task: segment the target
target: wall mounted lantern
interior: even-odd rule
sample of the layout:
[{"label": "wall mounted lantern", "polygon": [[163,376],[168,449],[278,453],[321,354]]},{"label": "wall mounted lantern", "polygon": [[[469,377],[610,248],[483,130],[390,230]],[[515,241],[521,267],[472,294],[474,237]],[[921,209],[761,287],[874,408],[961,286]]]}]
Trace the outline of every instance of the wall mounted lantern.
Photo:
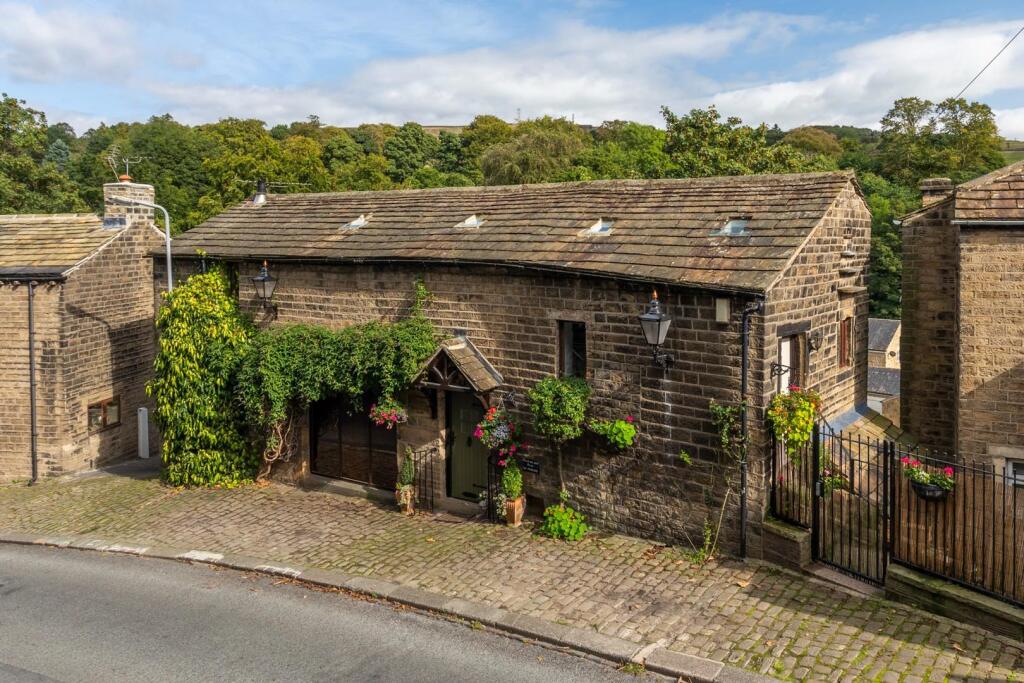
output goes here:
[{"label": "wall mounted lantern", "polygon": [[258,275],[251,278],[251,279],[264,308],[268,307],[277,284],[277,280],[269,273],[267,261],[264,261],[262,266]]},{"label": "wall mounted lantern", "polygon": [[808,342],[809,346],[812,351],[818,351],[822,347],[824,336],[822,330],[815,330],[808,335]]},{"label": "wall mounted lantern", "polygon": [[672,320],[662,310],[656,289],[646,311],[638,317],[646,341],[652,348],[654,360],[664,369],[675,360],[671,355],[661,350],[667,336]]}]

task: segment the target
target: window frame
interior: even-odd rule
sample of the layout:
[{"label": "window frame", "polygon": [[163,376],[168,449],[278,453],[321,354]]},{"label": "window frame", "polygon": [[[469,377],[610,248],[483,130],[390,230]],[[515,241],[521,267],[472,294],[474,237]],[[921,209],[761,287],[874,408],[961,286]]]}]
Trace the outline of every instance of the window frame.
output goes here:
[{"label": "window frame", "polygon": [[[88,433],[93,434],[98,433],[110,428],[116,427],[122,424],[122,415],[120,395],[116,395],[112,397],[101,401],[88,404],[86,414]],[[90,415],[97,408],[100,412],[100,422],[99,426],[93,427]],[[117,406],[117,420],[113,422],[109,422],[109,408],[112,404]]]},{"label": "window frame", "polygon": [[840,319],[839,323],[837,345],[838,365],[843,368],[849,368],[854,366],[854,354],[855,338],[854,334],[855,326],[855,318],[851,315],[846,315]]},{"label": "window frame", "polygon": [[[778,383],[776,388],[779,393],[788,393],[791,384],[806,390],[806,381],[809,375],[809,360],[807,350],[807,332],[802,332],[787,334],[783,334],[778,337],[777,362],[787,368],[786,372],[778,377]],[[789,341],[789,358],[782,358],[783,343]]]},{"label": "window frame", "polygon": [[558,373],[560,377],[576,377],[585,378],[588,366],[586,323],[578,320],[561,320],[557,321],[557,329]]}]

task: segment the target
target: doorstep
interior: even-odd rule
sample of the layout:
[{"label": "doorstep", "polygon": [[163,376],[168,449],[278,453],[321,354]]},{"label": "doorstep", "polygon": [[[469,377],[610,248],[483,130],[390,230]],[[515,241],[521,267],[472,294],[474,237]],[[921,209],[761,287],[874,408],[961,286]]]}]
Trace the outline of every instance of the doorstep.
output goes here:
[{"label": "doorstep", "polygon": [[[309,474],[300,484],[301,489],[313,491],[331,493],[347,496],[366,499],[376,502],[393,506],[397,509],[394,491],[375,487],[348,480],[335,479],[313,474]],[[480,504],[455,498],[446,497],[435,500],[435,512],[443,512],[467,518],[472,518],[483,514]]]}]

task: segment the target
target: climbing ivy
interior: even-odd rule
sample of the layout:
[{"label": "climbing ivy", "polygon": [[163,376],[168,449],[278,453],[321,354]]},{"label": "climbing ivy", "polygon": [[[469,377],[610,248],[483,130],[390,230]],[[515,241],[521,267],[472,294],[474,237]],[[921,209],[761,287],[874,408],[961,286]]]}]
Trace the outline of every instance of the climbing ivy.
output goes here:
[{"label": "climbing ivy", "polygon": [[437,349],[437,340],[433,327],[422,312],[429,293],[418,281],[409,317],[393,323],[374,321],[335,330],[313,325],[293,325],[274,328],[256,334],[242,363],[238,378],[237,395],[245,417],[257,438],[264,443],[264,467],[279,459],[288,459],[294,449],[294,429],[297,416],[303,414],[312,402],[336,396],[347,400],[352,411],[362,411],[367,397],[379,403],[395,401],[399,393],[410,385],[426,361]]},{"label": "climbing ivy", "polygon": [[259,457],[249,446],[244,435],[244,424],[232,400],[234,382],[240,362],[252,339],[253,328],[240,313],[227,276],[221,269],[215,268],[206,273],[194,275],[171,292],[163,294],[163,302],[156,319],[160,339],[153,377],[146,390],[155,402],[154,417],[163,437],[163,476],[168,483],[177,486],[235,485],[252,479],[257,472]]}]

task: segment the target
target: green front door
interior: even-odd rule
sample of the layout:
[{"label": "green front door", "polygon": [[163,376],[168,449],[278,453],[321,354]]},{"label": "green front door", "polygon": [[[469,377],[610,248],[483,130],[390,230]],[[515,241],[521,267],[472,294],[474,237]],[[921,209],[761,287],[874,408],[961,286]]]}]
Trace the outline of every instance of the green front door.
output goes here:
[{"label": "green front door", "polygon": [[487,486],[487,466],[488,450],[473,436],[476,426],[483,418],[483,408],[478,398],[473,394],[462,392],[447,392],[448,402],[447,408],[449,496],[475,502]]}]

